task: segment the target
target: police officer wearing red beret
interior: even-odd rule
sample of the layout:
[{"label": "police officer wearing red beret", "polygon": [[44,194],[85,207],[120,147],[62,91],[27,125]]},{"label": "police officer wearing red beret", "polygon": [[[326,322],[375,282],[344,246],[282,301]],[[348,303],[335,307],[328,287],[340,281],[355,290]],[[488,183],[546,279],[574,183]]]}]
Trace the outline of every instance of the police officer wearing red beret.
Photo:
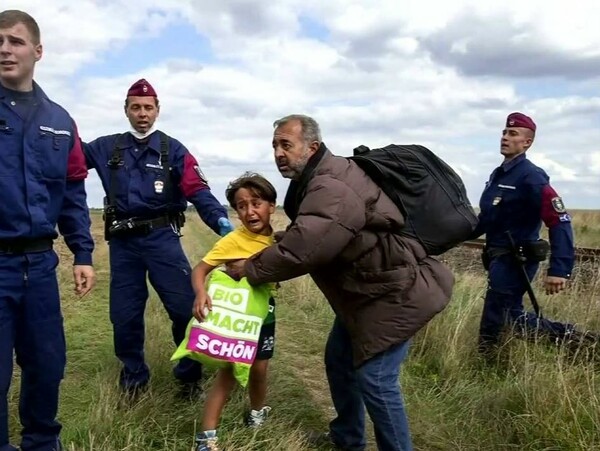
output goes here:
[{"label": "police officer wearing red beret", "polygon": [[49,99],[33,78],[35,65],[41,58],[43,52],[38,24],[29,14],[17,10],[0,11],[0,190],[2,197],[0,204],[0,451],[17,451],[16,447],[9,444],[7,396],[13,372],[13,350],[21,370],[19,415],[22,426],[21,451],[56,451],[61,449],[59,438],[61,425],[56,419],[59,397],[59,389],[66,363],[65,341],[56,270],[58,257],[53,248],[57,227],[74,257],[73,270],[76,294],[85,295],[94,285],[92,262],[93,241],[90,232],[90,221],[84,184],[88,172],[74,121],[62,107]]},{"label": "police officer wearing red beret", "polygon": [[[131,86],[127,93],[124,109],[131,126],[129,132],[101,137],[84,146],[88,167],[96,169],[105,190],[105,229],[110,251],[110,318],[113,325],[115,353],[123,365],[120,377],[120,385],[127,393],[136,393],[147,385],[151,374],[144,358],[144,314],[148,293],[146,277],[157,292],[172,322],[173,339],[177,345],[181,342],[191,316],[194,294],[191,282],[191,268],[180,243],[180,233],[188,201],[194,205],[203,221],[216,233],[223,235],[232,230],[226,210],[213,195],[196,159],[180,142],[153,127],[161,109],[156,92],[148,81],[140,79]],[[201,376],[201,365],[188,359],[182,359],[174,369],[174,374],[186,391],[198,388],[197,382]]]},{"label": "police officer wearing red beret", "polygon": [[[545,287],[548,294],[558,293],[564,289],[571,274],[574,263],[574,245],[571,218],[561,198],[550,184],[549,175],[526,158],[526,153],[534,141],[537,126],[531,118],[519,112],[508,114],[500,143],[500,152],[504,157],[502,164],[492,172],[481,197],[479,223],[474,236],[485,234],[486,246],[484,253],[484,262],[489,272],[488,285],[480,327],[479,343],[481,352],[493,351],[498,343],[505,322],[513,323],[522,333],[543,332],[553,339],[563,340],[575,332],[572,325],[547,320],[524,310],[523,297],[527,289],[527,280],[520,262],[524,260],[523,264],[528,279],[532,280],[545,257],[544,247],[547,243],[538,240],[542,222],[548,227],[551,252],[549,266],[545,279]],[[515,254],[516,250],[522,260],[517,260]]]}]

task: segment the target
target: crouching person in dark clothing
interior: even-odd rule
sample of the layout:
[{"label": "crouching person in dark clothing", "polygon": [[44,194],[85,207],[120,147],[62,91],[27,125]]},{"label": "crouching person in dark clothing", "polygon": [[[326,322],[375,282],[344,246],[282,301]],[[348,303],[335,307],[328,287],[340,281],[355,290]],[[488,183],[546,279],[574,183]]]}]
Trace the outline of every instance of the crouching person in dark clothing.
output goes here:
[{"label": "crouching person in dark clothing", "polygon": [[387,451],[412,450],[412,445],[399,382],[400,365],[407,356],[410,338],[436,314],[442,310],[450,299],[453,282],[452,274],[443,264],[427,256],[418,242],[396,234],[404,225],[404,218],[396,206],[353,161],[333,155],[322,142],[318,124],[313,118],[300,115],[292,115],[276,121],[273,140],[275,161],[282,176],[292,179],[285,200],[285,210],[292,222],[280,241],[247,261],[241,272],[253,284],[284,281],[309,273],[328,300],[336,315],[325,349],[326,372],[337,416],[330,424],[330,432],[318,436],[344,450],[362,450],[366,448],[365,429],[365,407],[374,425],[378,449]]}]

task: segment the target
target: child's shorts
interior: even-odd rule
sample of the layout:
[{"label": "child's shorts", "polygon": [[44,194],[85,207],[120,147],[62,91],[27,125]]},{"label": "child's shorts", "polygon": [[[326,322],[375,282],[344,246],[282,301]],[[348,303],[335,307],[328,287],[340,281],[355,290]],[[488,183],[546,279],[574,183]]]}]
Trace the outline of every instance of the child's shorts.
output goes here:
[{"label": "child's shorts", "polygon": [[274,353],[275,333],[275,302],[272,296],[269,300],[269,313],[261,328],[258,343],[259,349],[256,356],[256,360],[267,360],[272,358]]}]

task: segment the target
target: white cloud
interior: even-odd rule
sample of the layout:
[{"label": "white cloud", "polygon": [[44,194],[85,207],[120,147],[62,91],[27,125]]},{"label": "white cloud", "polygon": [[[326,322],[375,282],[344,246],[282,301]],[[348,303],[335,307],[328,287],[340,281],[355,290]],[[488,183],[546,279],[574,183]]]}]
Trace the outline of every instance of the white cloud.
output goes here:
[{"label": "white cloud", "polygon": [[545,168],[546,172],[552,173],[553,175],[552,179],[558,181],[577,181],[577,174],[575,170],[549,158],[544,153],[533,153],[528,156],[536,165]]},{"label": "white cloud", "polygon": [[[457,2],[384,0],[377,2],[350,0],[285,0],[269,3],[247,0],[222,2],[184,0],[133,2],[3,0],[3,8],[27,9],[40,23],[46,53],[35,76],[50,96],[69,108],[85,139],[128,129],[121,105],[127,88],[137,78],[146,77],[157,89],[162,107],[158,126],[184,143],[198,157],[220,200],[227,181],[248,169],[258,169],[274,180],[282,198],[286,184],[273,167],[270,146],[273,119],[297,111],[314,115],[322,124],[325,142],[338,154],[349,155],[354,147],[363,143],[375,148],[392,142],[425,144],[453,165],[465,179],[472,202],[476,204],[485,180],[500,160],[498,149],[500,133],[507,113],[518,110],[531,114],[540,127],[530,157],[548,171],[558,191],[568,191],[568,204],[578,206],[597,206],[600,201],[600,163],[598,121],[600,98],[577,92],[593,85],[572,80],[593,78],[600,46],[600,30],[593,21],[600,11],[597,3],[585,0],[569,5],[569,21],[564,21],[564,2],[535,0],[519,4],[469,0]],[[107,55],[173,30],[168,28],[184,19],[193,25],[209,42],[215,58],[206,61],[167,54],[132,72],[110,67],[100,75],[82,77],[79,72],[89,64],[101,65]],[[328,33],[314,38],[303,33],[304,18],[320,22]],[[546,80],[544,91],[529,94],[517,82],[527,74],[529,81]],[[97,182],[90,182],[90,203],[100,205]],[[591,195],[578,195],[584,184]]]},{"label": "white cloud", "polygon": [[40,64],[39,72],[43,72],[45,77],[59,77],[72,74],[86,64],[94,61],[99,52],[121,47],[134,38],[138,39],[158,34],[175,18],[182,9],[175,0],[158,1],[154,0],[142,2],[110,1],[103,2],[90,0],[84,0],[73,2],[62,0],[52,2],[41,0],[3,0],[2,9],[20,9],[29,12],[39,24],[44,48],[44,62]]},{"label": "white cloud", "polygon": [[595,174],[600,176],[600,151],[596,151],[589,154],[587,159],[589,163],[589,169]]}]

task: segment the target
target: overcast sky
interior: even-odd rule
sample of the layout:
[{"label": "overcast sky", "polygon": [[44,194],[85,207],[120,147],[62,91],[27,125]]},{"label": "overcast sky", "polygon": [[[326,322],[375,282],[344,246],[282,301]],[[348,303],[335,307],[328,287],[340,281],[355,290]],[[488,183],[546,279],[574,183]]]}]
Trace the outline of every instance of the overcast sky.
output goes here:
[{"label": "overcast sky", "polygon": [[[551,181],[569,208],[600,208],[600,96],[598,92],[600,77],[600,2],[590,0],[506,2],[482,0],[371,0],[218,0],[101,0],[2,0],[1,9],[22,9],[33,15],[40,24],[44,49],[35,77],[49,96],[67,108],[76,121],[84,141],[129,129],[122,107],[128,86],[143,76],[156,88],[162,107],[157,127],[181,141],[196,156],[216,196],[225,204],[224,192],[227,182],[247,170],[259,171],[275,183],[282,202],[287,184],[275,169],[271,151],[272,121],[286,114],[301,113],[312,115],[320,122],[325,143],[335,154],[350,155],[356,145],[381,146],[393,143],[425,145],[447,161],[463,177],[472,203],[477,205],[485,180],[500,162],[499,139],[507,114],[517,110],[532,116],[538,126],[536,141],[527,156],[549,173]],[[88,185],[90,206],[101,206],[102,192],[94,172]]]}]

